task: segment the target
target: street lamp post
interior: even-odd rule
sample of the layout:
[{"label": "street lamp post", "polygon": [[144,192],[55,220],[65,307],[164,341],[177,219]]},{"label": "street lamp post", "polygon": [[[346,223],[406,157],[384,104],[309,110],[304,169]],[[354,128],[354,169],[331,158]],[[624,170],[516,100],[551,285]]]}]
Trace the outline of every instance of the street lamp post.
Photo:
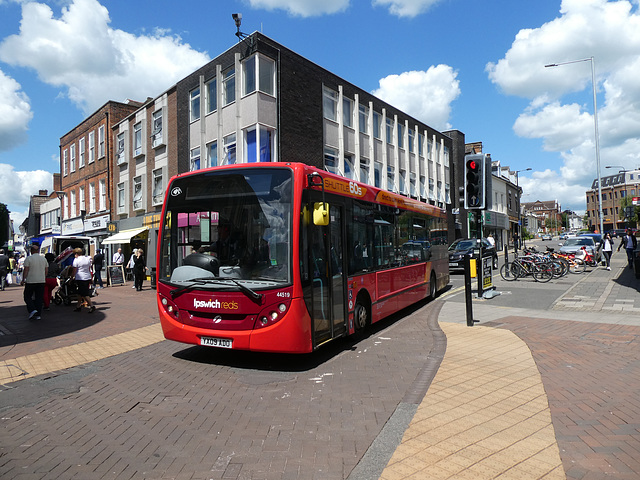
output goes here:
[{"label": "street lamp post", "polygon": [[[626,198],[628,194],[627,191],[626,174],[627,170],[622,166],[614,165],[609,165],[604,167],[607,169],[612,168],[616,168],[620,169],[618,173],[623,173],[624,185],[624,197]],[[616,227],[618,226],[617,224]]]},{"label": "street lamp post", "polygon": [[596,156],[597,179],[598,187],[598,210],[600,233],[603,233],[602,195],[601,187],[600,158],[598,125],[596,91],[595,66],[595,61],[593,56],[578,60],[559,63],[549,64],[545,65],[546,68],[588,61],[591,62],[592,85],[593,93],[594,115],[595,156]]},{"label": "street lamp post", "polygon": [[522,223],[521,212],[521,193],[519,187],[519,178],[518,176],[519,172],[527,171],[531,171],[533,169],[529,166],[528,168],[520,170],[515,171],[516,179],[516,184],[518,196],[518,236],[519,240],[522,239],[524,245],[525,243],[522,234],[521,221]]}]

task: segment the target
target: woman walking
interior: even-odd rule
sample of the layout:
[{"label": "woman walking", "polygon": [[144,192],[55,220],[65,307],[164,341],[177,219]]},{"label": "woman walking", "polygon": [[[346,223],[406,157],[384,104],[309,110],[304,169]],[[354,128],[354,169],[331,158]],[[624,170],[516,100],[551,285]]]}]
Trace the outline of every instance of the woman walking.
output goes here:
[{"label": "woman walking", "polygon": [[89,313],[93,313],[96,308],[92,303],[91,298],[90,284],[92,279],[92,258],[89,256],[85,256],[85,251],[81,248],[77,248],[74,250],[75,256],[73,263],[73,270],[72,275],[77,283],[79,299],[76,307],[74,310],[79,312],[84,304],[89,307]]},{"label": "woman walking", "polygon": [[606,262],[606,270],[611,270],[610,265],[610,260],[612,255],[613,247],[613,241],[610,233],[606,233],[601,241],[601,250]]},{"label": "woman walking", "polygon": [[146,264],[142,249],[138,248],[133,259],[134,264],[133,267],[134,281],[134,285],[137,291],[142,291],[142,287],[146,268]]}]

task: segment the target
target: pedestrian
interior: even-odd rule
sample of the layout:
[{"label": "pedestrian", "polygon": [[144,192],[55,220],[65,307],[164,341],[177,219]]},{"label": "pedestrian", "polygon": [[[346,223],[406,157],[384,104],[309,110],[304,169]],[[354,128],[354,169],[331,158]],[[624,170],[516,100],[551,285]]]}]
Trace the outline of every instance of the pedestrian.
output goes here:
[{"label": "pedestrian", "polygon": [[624,247],[626,251],[628,259],[629,268],[633,268],[634,255],[634,251],[637,247],[637,241],[636,236],[632,234],[632,230],[628,228],[623,236],[620,244],[618,247],[617,251],[620,251],[621,248]]},{"label": "pedestrian", "polygon": [[15,254],[17,255],[16,262],[16,280],[18,284],[22,284],[24,267],[25,255]]},{"label": "pedestrian", "polygon": [[613,249],[613,241],[610,233],[606,233],[602,239],[600,243],[600,247],[606,263],[606,270],[611,270],[610,265],[610,261]]},{"label": "pedestrian", "polygon": [[4,249],[0,249],[0,290],[4,291],[6,283],[6,277],[9,272],[10,264],[9,257],[5,253]]},{"label": "pedestrian", "polygon": [[21,283],[24,287],[23,297],[29,314],[29,319],[40,320],[43,303],[45,284],[45,279],[48,272],[48,265],[44,256],[39,254],[39,245],[32,244],[30,248],[31,255],[24,260],[23,265],[23,273]]},{"label": "pedestrian", "polygon": [[79,299],[75,311],[81,311],[83,305],[87,305],[89,308],[89,313],[93,313],[96,308],[91,301],[91,296],[90,285],[92,278],[92,261],[91,257],[85,255],[84,249],[80,248],[76,248],[74,251],[75,257],[73,265],[72,275],[76,282],[78,290]]},{"label": "pedestrian", "polygon": [[134,279],[134,283],[132,287],[133,288],[137,288],[135,282],[135,278],[133,272],[133,268],[135,264],[135,260],[137,249],[137,248],[132,249],[132,254],[126,266],[126,271],[129,278],[133,277]]},{"label": "pedestrian", "polygon": [[140,248],[136,250],[135,257],[133,257],[133,263],[134,285],[137,291],[142,291],[142,287],[144,279],[146,267],[146,264],[142,249]]},{"label": "pedestrian", "polygon": [[487,237],[487,241],[491,244],[492,247],[495,247],[495,240],[492,234],[493,233],[489,233]]},{"label": "pedestrian", "polygon": [[45,258],[48,264],[48,272],[45,278],[44,306],[45,311],[49,309],[53,291],[58,285],[58,281],[57,278],[60,273],[60,267],[56,261],[55,263],[55,254],[48,252],[50,253],[45,254]]},{"label": "pedestrian", "polygon": [[104,256],[101,250],[99,248],[93,258],[94,278],[94,284],[98,290],[98,288],[103,289],[103,282],[101,276],[101,272],[103,267],[104,261]]},{"label": "pedestrian", "polygon": [[14,278],[14,272],[16,271],[17,265],[16,261],[15,254],[9,258],[10,265],[9,266],[9,274],[7,278],[7,283],[10,284],[15,284]]},{"label": "pedestrian", "polygon": [[118,248],[117,252],[113,254],[112,260],[112,264],[117,265],[123,265],[124,261],[124,256],[121,248]]}]

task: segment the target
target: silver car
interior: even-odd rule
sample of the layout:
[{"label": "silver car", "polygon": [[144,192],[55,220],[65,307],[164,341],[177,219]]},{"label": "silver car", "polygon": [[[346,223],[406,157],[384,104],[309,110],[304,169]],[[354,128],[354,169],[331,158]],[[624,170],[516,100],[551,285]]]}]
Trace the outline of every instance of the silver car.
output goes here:
[{"label": "silver car", "polygon": [[592,237],[584,236],[568,238],[562,245],[561,243],[560,253],[567,254],[574,254],[580,250],[585,245],[587,252],[591,255],[598,261],[599,261],[597,253],[599,253],[595,242]]}]

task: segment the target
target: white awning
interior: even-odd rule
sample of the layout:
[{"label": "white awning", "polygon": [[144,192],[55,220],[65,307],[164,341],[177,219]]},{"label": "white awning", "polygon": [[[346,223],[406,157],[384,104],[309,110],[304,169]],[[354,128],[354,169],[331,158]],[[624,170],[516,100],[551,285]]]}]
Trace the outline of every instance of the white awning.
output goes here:
[{"label": "white awning", "polygon": [[149,229],[149,227],[143,227],[141,228],[124,230],[105,239],[101,243],[102,245],[111,244],[120,244],[129,243],[132,238]]}]

